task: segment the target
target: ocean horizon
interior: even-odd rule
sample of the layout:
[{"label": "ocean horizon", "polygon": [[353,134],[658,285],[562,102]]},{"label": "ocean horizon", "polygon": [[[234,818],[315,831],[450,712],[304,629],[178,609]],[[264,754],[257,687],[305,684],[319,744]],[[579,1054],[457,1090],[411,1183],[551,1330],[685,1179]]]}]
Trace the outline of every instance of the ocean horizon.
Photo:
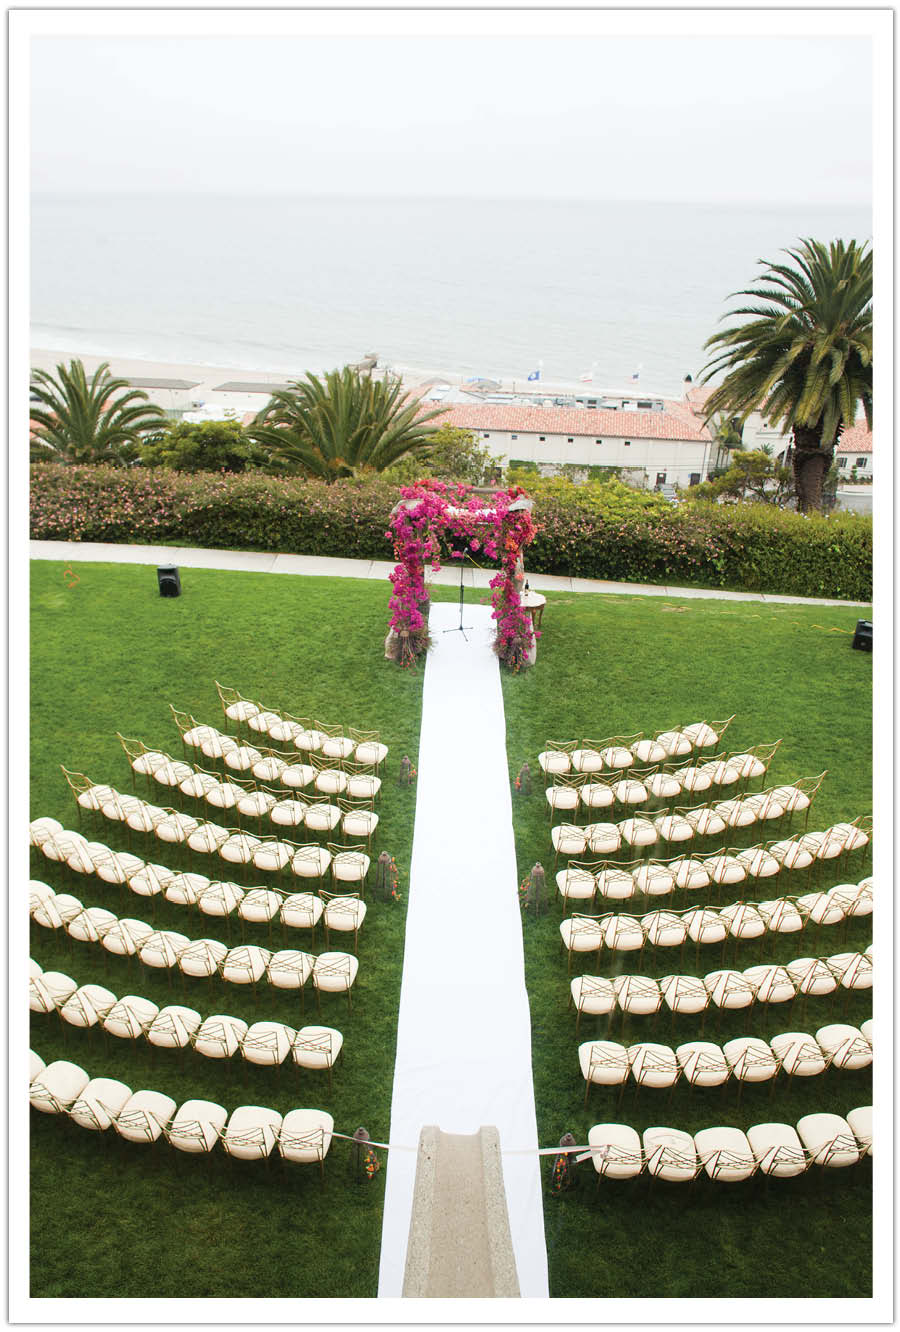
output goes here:
[{"label": "ocean horizon", "polygon": [[557,199],[223,194],[34,194],[31,217],[31,345],[82,354],[217,366],[280,374],[327,370],[375,351],[383,365],[441,368],[472,377],[524,378],[539,369],[546,380],[577,380],[593,372],[595,385],[615,386],[638,380],[646,389],[675,395],[689,373],[696,379],[707,357],[702,344],[717,328],[735,293],[802,237],[868,240],[872,231],[871,209],[812,203],[762,209],[723,204]]}]

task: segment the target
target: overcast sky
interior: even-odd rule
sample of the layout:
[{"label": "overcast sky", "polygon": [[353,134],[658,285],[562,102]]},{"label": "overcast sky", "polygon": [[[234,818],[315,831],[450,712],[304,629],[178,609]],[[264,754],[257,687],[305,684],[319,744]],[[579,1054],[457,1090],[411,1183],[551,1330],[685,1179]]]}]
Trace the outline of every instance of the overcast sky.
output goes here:
[{"label": "overcast sky", "polygon": [[36,191],[181,191],[611,198],[738,202],[775,206],[797,201],[870,205],[872,192],[872,42],[866,37],[581,37],[291,37],[281,38],[34,37],[32,41],[31,184]]}]

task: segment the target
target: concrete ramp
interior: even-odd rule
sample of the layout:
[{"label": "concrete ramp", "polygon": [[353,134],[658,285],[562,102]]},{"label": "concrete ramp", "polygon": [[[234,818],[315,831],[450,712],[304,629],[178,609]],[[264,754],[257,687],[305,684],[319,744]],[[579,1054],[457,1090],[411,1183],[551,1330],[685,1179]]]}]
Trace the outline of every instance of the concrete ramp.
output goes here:
[{"label": "concrete ramp", "polygon": [[520,1291],[513,1250],[501,1163],[499,1134],[495,1127],[484,1127],[472,1135],[449,1134],[432,1125],[421,1129],[402,1296],[412,1298],[519,1298]]}]

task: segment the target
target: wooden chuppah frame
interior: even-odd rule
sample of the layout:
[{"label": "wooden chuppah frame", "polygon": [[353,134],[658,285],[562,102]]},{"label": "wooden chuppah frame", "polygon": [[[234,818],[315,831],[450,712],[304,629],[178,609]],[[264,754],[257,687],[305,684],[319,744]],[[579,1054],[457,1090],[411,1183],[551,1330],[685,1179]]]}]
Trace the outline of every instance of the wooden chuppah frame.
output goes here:
[{"label": "wooden chuppah frame", "polygon": [[491,580],[493,616],[497,624],[494,647],[502,663],[515,670],[534,662],[536,637],[531,618],[521,601],[521,585],[524,579],[524,548],[533,538],[536,530],[532,518],[533,501],[518,487],[481,494],[471,487],[424,480],[400,491],[403,497],[391,512],[389,537],[393,540],[397,565],[390,577],[394,590],[390,603],[392,615],[385,647],[386,655],[404,665],[412,665],[429,647],[427,616],[429,600],[423,575],[426,560],[435,571],[440,568],[441,538],[450,535],[463,545],[458,554],[461,560],[466,551],[478,551],[500,562],[499,572]]}]

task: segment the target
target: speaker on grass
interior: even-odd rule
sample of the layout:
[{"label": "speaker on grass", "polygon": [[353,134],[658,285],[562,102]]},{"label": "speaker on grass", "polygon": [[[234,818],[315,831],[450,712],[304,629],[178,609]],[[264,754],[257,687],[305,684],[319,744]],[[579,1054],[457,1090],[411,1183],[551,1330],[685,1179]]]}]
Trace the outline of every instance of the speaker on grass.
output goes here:
[{"label": "speaker on grass", "polygon": [[862,620],[858,619],[852,643],[853,648],[872,652],[873,625],[872,621]]},{"label": "speaker on grass", "polygon": [[166,597],[176,597],[181,595],[181,586],[178,568],[172,564],[157,567],[158,582],[160,595]]}]

